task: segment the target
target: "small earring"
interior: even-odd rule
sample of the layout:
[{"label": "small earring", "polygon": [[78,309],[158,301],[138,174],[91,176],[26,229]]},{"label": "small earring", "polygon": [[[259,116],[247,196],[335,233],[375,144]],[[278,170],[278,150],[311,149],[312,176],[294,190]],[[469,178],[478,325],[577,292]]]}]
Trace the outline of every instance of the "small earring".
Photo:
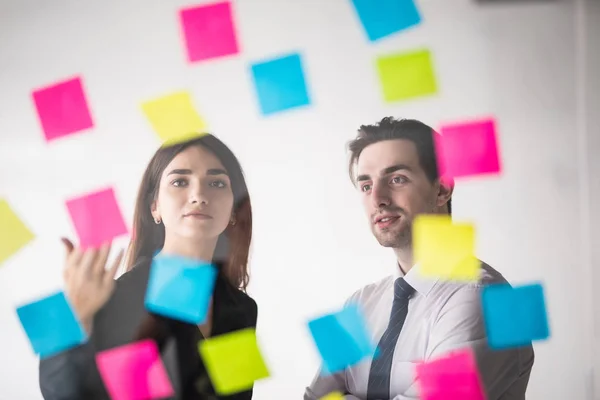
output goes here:
[{"label": "small earring", "polygon": [[159,225],[161,222],[161,220],[160,219],[156,219],[154,220],[155,224]]},{"label": "small earring", "polygon": [[230,221],[230,225],[235,226],[236,224],[236,219],[234,218],[233,217]]}]

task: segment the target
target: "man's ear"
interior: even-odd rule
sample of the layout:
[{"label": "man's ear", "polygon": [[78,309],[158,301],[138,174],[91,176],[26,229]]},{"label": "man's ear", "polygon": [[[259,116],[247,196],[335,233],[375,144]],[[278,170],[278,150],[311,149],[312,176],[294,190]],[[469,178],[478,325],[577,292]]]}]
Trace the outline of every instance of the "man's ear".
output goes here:
[{"label": "man's ear", "polygon": [[436,207],[441,207],[448,203],[448,202],[452,196],[454,188],[454,180],[446,177],[441,177],[438,182],[438,192],[436,202]]}]

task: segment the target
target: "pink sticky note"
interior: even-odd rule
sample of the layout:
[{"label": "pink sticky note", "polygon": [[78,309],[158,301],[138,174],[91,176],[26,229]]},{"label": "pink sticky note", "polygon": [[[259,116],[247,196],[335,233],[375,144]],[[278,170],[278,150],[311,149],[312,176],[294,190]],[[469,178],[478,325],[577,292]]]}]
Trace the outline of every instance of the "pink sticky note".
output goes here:
[{"label": "pink sticky note", "polygon": [[103,243],[112,241],[114,238],[129,233],[115,197],[114,190],[110,188],[81,196],[67,201],[66,204],[72,221],[79,238],[81,246],[85,248],[91,247],[94,248],[100,247]]},{"label": "pink sticky note", "polygon": [[434,135],[435,148],[440,176],[451,178],[488,174],[496,174],[500,172],[500,165],[496,135],[495,122],[492,118],[463,123],[446,125],[441,128],[441,135]]},{"label": "pink sticky note", "polygon": [[46,141],[50,141],[92,127],[93,123],[92,118],[86,100],[82,84],[81,79],[78,77],[36,90],[32,94],[40,121],[45,135]]},{"label": "pink sticky note", "polygon": [[180,11],[180,17],[187,50],[188,60],[192,62],[230,55],[236,54],[239,52],[234,23],[232,17],[231,2],[222,2],[213,4],[199,6],[191,8],[187,8]]},{"label": "pink sticky note", "polygon": [[463,349],[449,354],[443,357],[429,362],[418,364],[416,367],[417,382],[419,386],[421,398],[423,400],[485,400],[485,396],[482,384],[477,369],[476,361],[474,357],[473,352],[469,349]]},{"label": "pink sticky note", "polygon": [[149,339],[96,353],[96,364],[106,388],[112,400],[141,400],[163,398],[173,396],[174,391],[164,366],[160,357],[156,343]]}]

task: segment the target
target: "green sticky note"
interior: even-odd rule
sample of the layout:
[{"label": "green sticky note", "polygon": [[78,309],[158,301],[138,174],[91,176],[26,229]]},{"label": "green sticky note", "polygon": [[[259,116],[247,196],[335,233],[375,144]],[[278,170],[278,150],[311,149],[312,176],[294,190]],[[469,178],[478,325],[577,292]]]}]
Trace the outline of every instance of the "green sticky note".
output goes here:
[{"label": "green sticky note", "polygon": [[255,381],[269,376],[269,372],[263,359],[258,345],[255,331],[252,327],[217,336],[201,341],[198,346],[208,374],[215,390],[218,395],[228,395],[251,389]]},{"label": "green sticky note", "polygon": [[325,396],[320,398],[320,400],[344,400],[344,397],[341,392],[337,391],[329,393]]},{"label": "green sticky note", "polygon": [[34,239],[34,235],[12,210],[7,201],[0,199],[0,264],[1,264],[27,244]]},{"label": "green sticky note", "polygon": [[437,87],[430,50],[424,49],[420,49],[408,52],[397,53],[381,56],[377,58],[377,68],[383,91],[385,102],[392,102],[412,99],[418,97],[432,95],[437,92]]}]

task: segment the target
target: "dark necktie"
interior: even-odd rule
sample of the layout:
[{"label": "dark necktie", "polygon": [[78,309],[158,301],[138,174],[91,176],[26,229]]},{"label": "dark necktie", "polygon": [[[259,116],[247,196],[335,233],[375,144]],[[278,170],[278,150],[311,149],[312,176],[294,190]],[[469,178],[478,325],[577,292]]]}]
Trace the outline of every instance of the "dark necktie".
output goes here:
[{"label": "dark necktie", "polygon": [[394,351],[398,338],[407,315],[409,299],[415,290],[402,278],[398,278],[394,284],[394,299],[390,318],[388,326],[378,344],[376,353],[371,365],[368,382],[367,400],[386,400],[390,399],[390,375]]}]

